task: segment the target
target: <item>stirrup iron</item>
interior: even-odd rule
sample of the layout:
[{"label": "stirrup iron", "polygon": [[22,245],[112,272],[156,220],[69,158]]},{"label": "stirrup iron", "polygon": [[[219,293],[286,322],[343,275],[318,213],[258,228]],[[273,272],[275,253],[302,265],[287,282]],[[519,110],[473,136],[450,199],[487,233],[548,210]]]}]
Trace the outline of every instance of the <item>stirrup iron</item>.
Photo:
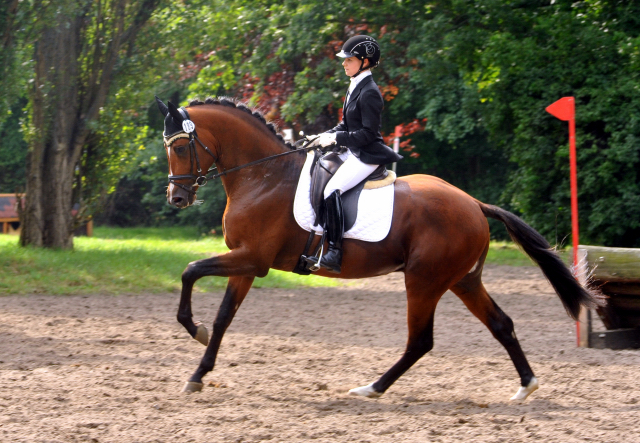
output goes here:
[{"label": "stirrup iron", "polygon": [[323,251],[324,247],[322,246],[317,256],[318,260],[317,263],[316,263],[309,267],[309,270],[313,272],[315,272],[321,269],[321,262],[323,254]]},{"label": "stirrup iron", "polygon": [[[321,261],[324,254],[324,245],[326,238],[326,230],[324,230],[320,240],[320,244],[319,245],[320,247],[317,253],[312,256],[313,257],[317,258],[317,262],[315,264],[311,264],[311,265],[308,269],[309,271],[314,272],[320,270],[321,266]],[[308,260],[308,259],[312,257],[305,257],[307,260],[307,263],[311,263]]]}]

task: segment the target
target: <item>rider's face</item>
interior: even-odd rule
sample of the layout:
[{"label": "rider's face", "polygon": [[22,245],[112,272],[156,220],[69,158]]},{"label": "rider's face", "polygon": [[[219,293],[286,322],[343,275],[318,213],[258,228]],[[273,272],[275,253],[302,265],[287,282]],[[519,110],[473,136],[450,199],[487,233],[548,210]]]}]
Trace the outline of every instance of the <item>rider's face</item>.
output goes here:
[{"label": "rider's face", "polygon": [[[351,77],[357,73],[361,65],[361,61],[355,57],[349,57],[345,58],[342,64],[345,70],[347,76]],[[364,63],[364,67],[368,67],[369,63],[369,59],[365,59]]]}]

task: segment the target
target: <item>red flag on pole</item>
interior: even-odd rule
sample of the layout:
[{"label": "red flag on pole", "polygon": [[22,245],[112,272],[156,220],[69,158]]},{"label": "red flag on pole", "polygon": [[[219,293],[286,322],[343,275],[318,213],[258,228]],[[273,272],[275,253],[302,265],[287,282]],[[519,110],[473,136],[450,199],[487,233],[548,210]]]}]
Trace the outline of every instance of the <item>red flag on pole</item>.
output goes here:
[{"label": "red flag on pole", "polygon": [[[570,167],[571,208],[573,247],[573,252],[574,270],[578,270],[578,253],[579,237],[578,214],[577,175],[577,168],[575,138],[575,101],[574,97],[563,97],[547,107],[546,111],[561,120],[569,122]],[[577,338],[578,346],[582,345],[580,340],[586,338],[581,336],[579,324],[577,324]]]},{"label": "red flag on pole", "polygon": [[565,121],[569,121],[575,117],[575,106],[574,97],[565,97],[558,100],[546,108],[546,111],[561,120]]}]

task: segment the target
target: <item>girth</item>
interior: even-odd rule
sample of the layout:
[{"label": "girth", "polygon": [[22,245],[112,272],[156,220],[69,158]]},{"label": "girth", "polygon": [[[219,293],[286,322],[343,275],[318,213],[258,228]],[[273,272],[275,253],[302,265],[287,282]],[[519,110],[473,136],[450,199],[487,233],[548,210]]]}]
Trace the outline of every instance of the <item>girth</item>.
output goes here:
[{"label": "girth", "polygon": [[[322,217],[324,210],[324,190],[328,182],[343,162],[337,152],[330,152],[324,155],[316,150],[313,164],[311,168],[311,183],[310,196],[311,204],[316,215],[316,225],[322,221]],[[345,215],[344,226],[345,232],[352,228],[355,223],[357,216],[359,196],[367,181],[377,181],[385,179],[389,174],[384,165],[380,165],[376,170],[356,186],[342,194],[342,203]]]}]

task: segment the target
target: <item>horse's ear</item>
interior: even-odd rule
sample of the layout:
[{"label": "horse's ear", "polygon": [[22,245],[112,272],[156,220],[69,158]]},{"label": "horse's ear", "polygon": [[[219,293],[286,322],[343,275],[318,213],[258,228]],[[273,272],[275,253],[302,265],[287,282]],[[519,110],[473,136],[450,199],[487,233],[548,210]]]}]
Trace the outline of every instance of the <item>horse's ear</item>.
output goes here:
[{"label": "horse's ear", "polygon": [[162,115],[166,117],[169,112],[169,110],[167,106],[160,100],[158,96],[155,96],[156,101],[160,111],[162,114]]},{"label": "horse's ear", "polygon": [[171,115],[176,122],[180,125],[184,119],[182,115],[178,110],[178,109],[173,103],[169,101],[168,104],[168,110]]}]

